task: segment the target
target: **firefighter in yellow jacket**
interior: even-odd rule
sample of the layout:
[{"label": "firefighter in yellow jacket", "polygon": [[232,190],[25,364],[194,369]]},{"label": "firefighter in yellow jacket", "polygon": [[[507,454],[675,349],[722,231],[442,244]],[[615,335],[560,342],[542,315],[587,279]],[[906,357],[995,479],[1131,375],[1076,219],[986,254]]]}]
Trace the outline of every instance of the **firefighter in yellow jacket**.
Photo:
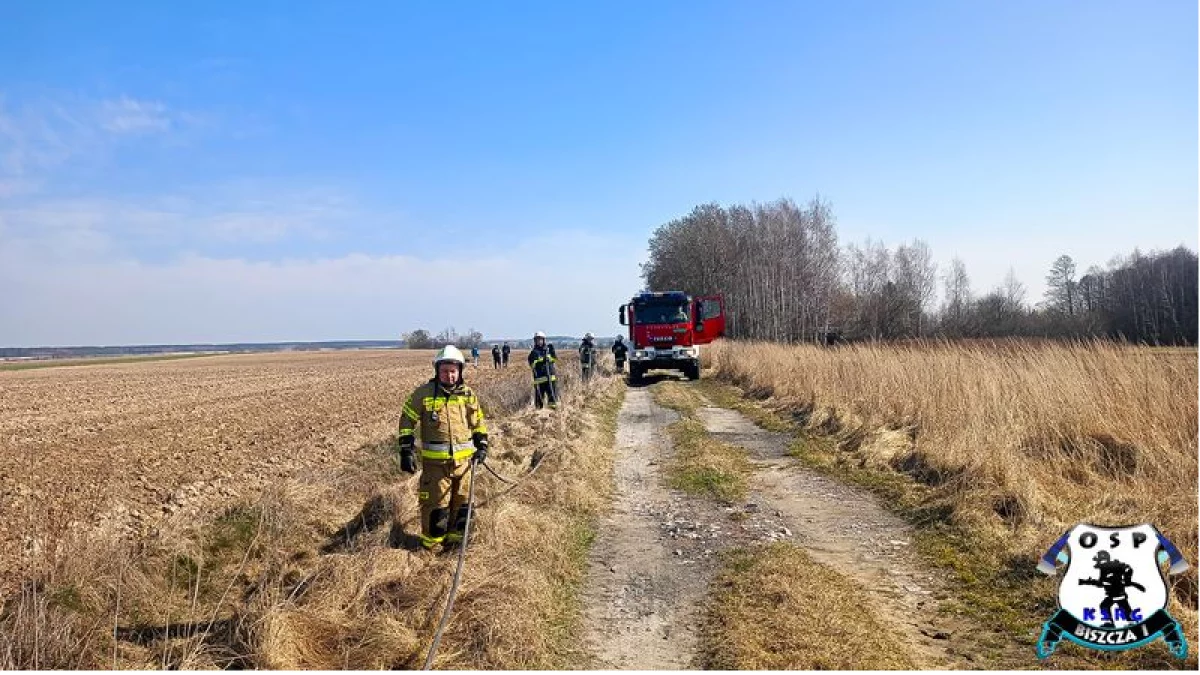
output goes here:
[{"label": "firefighter in yellow jacket", "polygon": [[471,505],[467,502],[471,479],[470,466],[472,462],[485,460],[488,447],[488,438],[483,411],[475,394],[463,381],[465,358],[457,348],[451,345],[443,348],[434,359],[435,377],[415,390],[404,405],[399,425],[399,450],[402,471],[416,473],[417,426],[420,430],[421,472],[418,497],[421,510],[421,542],[428,550],[441,543],[452,544],[461,542]]}]

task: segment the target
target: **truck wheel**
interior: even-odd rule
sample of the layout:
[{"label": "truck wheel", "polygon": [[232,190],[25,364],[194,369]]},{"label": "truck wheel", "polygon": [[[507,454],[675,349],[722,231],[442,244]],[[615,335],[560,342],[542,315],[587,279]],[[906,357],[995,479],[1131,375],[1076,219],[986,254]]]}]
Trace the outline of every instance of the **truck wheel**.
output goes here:
[{"label": "truck wheel", "polygon": [[640,384],[643,376],[643,369],[638,365],[634,364],[630,364],[629,373],[629,384]]},{"label": "truck wheel", "polygon": [[686,377],[690,380],[698,380],[700,377],[700,367],[698,363],[688,365],[685,369],[685,373]]}]

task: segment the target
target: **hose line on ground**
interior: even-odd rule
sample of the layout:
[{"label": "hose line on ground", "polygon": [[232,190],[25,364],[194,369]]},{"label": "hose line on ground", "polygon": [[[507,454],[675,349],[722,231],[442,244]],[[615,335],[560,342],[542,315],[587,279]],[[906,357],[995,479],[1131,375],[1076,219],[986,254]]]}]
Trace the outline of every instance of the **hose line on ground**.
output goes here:
[{"label": "hose line on ground", "polygon": [[460,583],[465,560],[465,556],[469,543],[470,527],[474,510],[473,497],[475,485],[475,464],[472,460],[470,470],[470,486],[468,492],[468,508],[464,526],[463,538],[460,546],[456,569],[454,574],[445,609],[426,657],[423,670],[430,670],[444,630],[448,622]]},{"label": "hose line on ground", "polygon": [[[470,471],[471,476],[467,502],[470,506],[464,526],[463,538],[459,550],[457,563],[448,596],[447,603],[425,660],[423,670],[431,670],[434,659],[443,633],[447,625],[461,580],[469,539],[470,527],[475,508],[474,500],[476,460],[472,459]],[[535,463],[531,469],[517,480],[506,478],[495,471],[485,462],[478,462],[494,476],[510,487],[478,505],[482,506],[491,503],[513,491],[536,472],[544,463],[546,455],[544,453],[540,460]]]}]

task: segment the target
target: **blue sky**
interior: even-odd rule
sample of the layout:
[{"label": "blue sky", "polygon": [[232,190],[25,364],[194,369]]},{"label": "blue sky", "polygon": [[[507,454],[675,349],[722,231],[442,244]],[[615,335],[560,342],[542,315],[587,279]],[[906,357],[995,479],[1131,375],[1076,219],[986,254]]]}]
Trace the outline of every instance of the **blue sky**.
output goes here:
[{"label": "blue sky", "polygon": [[999,284],[1010,265],[1038,300],[1050,262],[1065,252],[1083,269],[1135,248],[1197,247],[1197,6],[1187,2],[959,2],[362,3],[234,2],[9,2],[0,7],[0,280],[0,346],[255,340],[387,338],[414,328],[475,327],[491,336],[618,331],[614,308],[639,288],[638,266],[653,228],[703,202],[742,203],[821,195],[832,203],[842,242],[925,240],[941,264],[961,256],[979,293]]}]

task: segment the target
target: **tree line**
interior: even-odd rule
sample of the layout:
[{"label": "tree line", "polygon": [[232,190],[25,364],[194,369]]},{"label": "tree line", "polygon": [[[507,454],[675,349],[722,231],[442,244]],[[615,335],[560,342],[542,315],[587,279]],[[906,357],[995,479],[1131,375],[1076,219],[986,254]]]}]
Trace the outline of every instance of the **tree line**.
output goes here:
[{"label": "tree line", "polygon": [[438,348],[448,345],[454,345],[460,349],[467,350],[476,347],[483,347],[484,337],[482,333],[472,328],[462,335],[458,334],[454,328],[450,327],[443,330],[436,335],[432,335],[427,329],[417,329],[411,332],[403,334],[402,339],[405,347],[409,349],[431,349]]},{"label": "tree line", "polygon": [[955,257],[946,269],[939,270],[928,245],[919,239],[890,248],[875,241],[839,246],[831,205],[817,196],[802,207],[787,199],[755,206],[703,204],[688,214],[657,227],[649,241],[649,259],[641,268],[647,291],[682,290],[693,295],[723,294],[726,300],[728,336],[786,342],[854,340],[888,340],[924,337],[998,337],[1017,336],[1063,338],[1104,337],[1153,344],[1195,344],[1197,339],[1197,253],[1181,246],[1168,252],[1134,253],[1113,259],[1105,269],[1094,265],[1080,276],[1070,255],[1060,255],[1048,269],[1046,297],[1031,304],[1025,287],[1011,269],[1001,285],[979,295],[973,289],[965,264]]}]

